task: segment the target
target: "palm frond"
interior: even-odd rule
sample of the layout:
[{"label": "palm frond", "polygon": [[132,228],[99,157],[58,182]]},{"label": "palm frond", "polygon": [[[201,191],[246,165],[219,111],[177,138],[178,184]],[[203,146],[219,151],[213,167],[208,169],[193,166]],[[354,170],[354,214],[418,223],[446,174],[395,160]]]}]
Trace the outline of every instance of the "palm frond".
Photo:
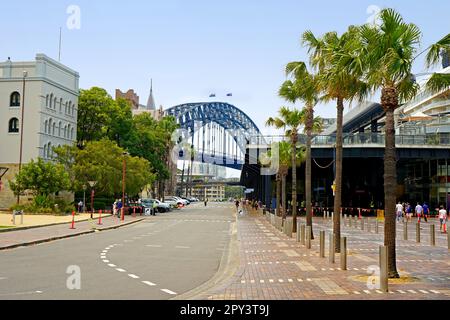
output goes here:
[{"label": "palm frond", "polygon": [[441,92],[450,89],[450,74],[448,73],[434,73],[428,81],[426,85],[426,90],[433,94]]},{"label": "palm frond", "polygon": [[428,68],[429,68],[437,64],[440,60],[442,52],[446,52],[450,55],[450,33],[436,43],[431,46],[426,57],[426,64]]}]

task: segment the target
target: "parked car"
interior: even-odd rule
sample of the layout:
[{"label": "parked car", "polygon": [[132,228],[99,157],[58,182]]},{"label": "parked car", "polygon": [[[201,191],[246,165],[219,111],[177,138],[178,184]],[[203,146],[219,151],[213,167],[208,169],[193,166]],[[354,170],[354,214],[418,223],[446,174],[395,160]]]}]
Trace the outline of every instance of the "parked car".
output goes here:
[{"label": "parked car", "polygon": [[142,200],[142,202],[143,204],[153,208],[154,207],[154,203],[156,203],[156,211],[160,213],[163,213],[171,211],[171,205],[168,203],[164,203],[156,199],[146,199]]},{"label": "parked car", "polygon": [[182,207],[187,206],[188,202],[188,201],[185,200],[178,197],[172,196],[167,196],[169,197],[165,197],[165,202],[171,204],[176,206],[174,207],[178,207],[180,206]]}]

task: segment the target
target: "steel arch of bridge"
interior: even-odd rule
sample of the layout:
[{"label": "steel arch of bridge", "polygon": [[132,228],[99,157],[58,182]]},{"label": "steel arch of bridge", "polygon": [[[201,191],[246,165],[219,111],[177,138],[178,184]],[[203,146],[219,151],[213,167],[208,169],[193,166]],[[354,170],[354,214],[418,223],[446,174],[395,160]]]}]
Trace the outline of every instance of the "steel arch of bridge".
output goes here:
[{"label": "steel arch of bridge", "polygon": [[[198,150],[201,146],[195,146],[194,139],[194,132],[203,128],[209,124],[216,123],[230,134],[240,150],[245,156],[246,148],[252,136],[261,136],[260,131],[252,119],[241,110],[230,104],[222,102],[205,102],[203,103],[189,103],[176,106],[165,111],[165,115],[174,117],[182,130],[184,130],[189,133],[189,137],[192,137],[192,144]],[[224,165],[228,167],[240,169],[243,163],[236,163],[236,158],[230,166],[230,161],[224,161]],[[205,161],[205,155],[201,153],[201,159],[195,159],[204,162],[212,163],[215,161]],[[222,153],[224,159],[229,157],[229,149]],[[206,141],[202,141],[203,145]],[[221,165],[221,163],[216,164]]]}]

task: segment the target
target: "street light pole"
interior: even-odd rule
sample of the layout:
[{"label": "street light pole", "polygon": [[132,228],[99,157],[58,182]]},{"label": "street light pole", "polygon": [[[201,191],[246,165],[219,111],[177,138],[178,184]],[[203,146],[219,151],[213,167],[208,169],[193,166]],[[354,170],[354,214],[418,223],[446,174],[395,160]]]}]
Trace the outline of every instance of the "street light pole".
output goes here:
[{"label": "street light pole", "polygon": [[124,221],[125,199],[125,194],[126,186],[125,188],[126,178],[126,157],[128,154],[129,153],[125,152],[123,154],[123,168],[122,187],[122,205],[121,220]]},{"label": "street light pole", "polygon": [[[23,71],[23,81],[22,100],[21,121],[20,126],[21,124],[20,135],[20,145],[19,166],[19,173],[20,175],[22,165],[23,155],[23,129],[25,105],[25,88],[26,82],[25,80],[28,75],[28,71]],[[21,204],[20,203],[20,184],[19,187],[17,198],[17,205]]]},{"label": "street light pole", "polygon": [[93,219],[93,215],[95,211],[94,206],[94,201],[95,191],[94,189],[98,182],[96,181],[90,181],[88,182],[92,189],[91,192],[91,219]]}]

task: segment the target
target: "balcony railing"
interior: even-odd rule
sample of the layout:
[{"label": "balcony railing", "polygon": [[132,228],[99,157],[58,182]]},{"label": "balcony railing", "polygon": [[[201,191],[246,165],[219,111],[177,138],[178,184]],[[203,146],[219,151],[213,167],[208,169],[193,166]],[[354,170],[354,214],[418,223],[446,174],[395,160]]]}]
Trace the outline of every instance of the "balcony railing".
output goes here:
[{"label": "balcony railing", "polygon": [[[396,135],[396,146],[450,146],[450,136],[443,134],[431,134],[429,135]],[[343,142],[344,146],[358,146],[362,145],[375,147],[379,146],[383,147],[385,144],[385,134],[375,133],[356,133],[352,134],[343,134]],[[335,146],[336,142],[336,135],[318,135],[313,137],[312,142],[312,146]],[[284,141],[289,141],[289,138],[282,136],[265,136],[264,139],[267,145]],[[261,145],[261,137],[254,136],[250,140],[250,145]],[[299,144],[303,145],[306,144],[306,135],[299,135]]]}]

